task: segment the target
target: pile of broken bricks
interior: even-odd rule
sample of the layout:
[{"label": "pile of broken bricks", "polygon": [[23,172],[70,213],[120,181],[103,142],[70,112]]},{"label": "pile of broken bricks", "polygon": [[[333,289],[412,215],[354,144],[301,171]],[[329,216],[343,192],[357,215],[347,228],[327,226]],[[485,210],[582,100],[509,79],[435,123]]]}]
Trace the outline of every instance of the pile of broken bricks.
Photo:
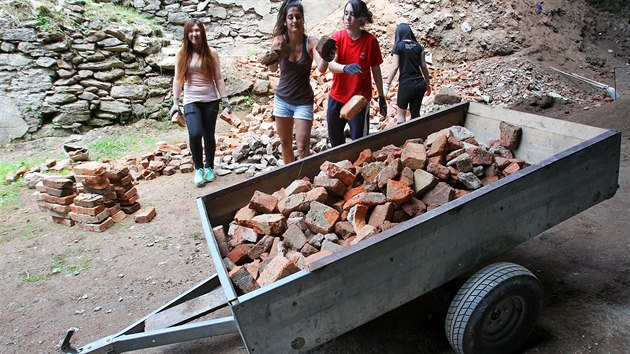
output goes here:
[{"label": "pile of broken bricks", "polygon": [[141,209],[137,190],[127,167],[121,166],[111,166],[96,162],[88,162],[73,165],[73,175],[62,177],[54,176],[46,177],[37,184],[35,194],[39,208],[49,214],[54,222],[68,226],[76,225],[80,228],[87,231],[101,232],[106,230],[117,222],[125,219],[128,214],[136,214],[134,220],[139,223],[150,222],[156,215],[155,209],[151,207]]},{"label": "pile of broken bricks", "polygon": [[222,225],[212,229],[230,277],[239,293],[247,293],[308,267],[313,261],[339,251],[405,221],[438,207],[517,171],[525,166],[525,161],[515,158],[511,150],[519,145],[522,132],[520,127],[500,122],[500,140],[490,142],[488,147],[479,144],[472,133],[464,127],[454,126],[428,136],[426,140],[420,138],[407,140],[402,147],[388,145],[377,151],[363,150],[355,161],[325,162],[320,166],[321,172],[311,180],[306,177],[270,194],[256,191],[248,204],[238,210],[226,233]]}]

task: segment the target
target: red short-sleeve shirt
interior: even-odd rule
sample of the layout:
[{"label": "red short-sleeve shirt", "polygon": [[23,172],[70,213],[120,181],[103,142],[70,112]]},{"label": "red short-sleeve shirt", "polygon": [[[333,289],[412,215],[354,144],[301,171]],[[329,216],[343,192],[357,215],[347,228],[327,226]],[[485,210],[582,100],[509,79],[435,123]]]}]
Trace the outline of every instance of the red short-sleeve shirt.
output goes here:
[{"label": "red short-sleeve shirt", "polygon": [[331,37],[336,40],[337,50],[337,62],[343,65],[355,63],[360,65],[362,70],[363,74],[351,75],[344,73],[334,74],[330,95],[334,100],[344,104],[348,102],[353,95],[361,95],[370,100],[372,97],[372,79],[371,68],[380,65],[383,61],[378,40],[373,34],[363,31],[361,36],[358,40],[353,40],[349,37],[346,28],[337,32],[333,33]]}]

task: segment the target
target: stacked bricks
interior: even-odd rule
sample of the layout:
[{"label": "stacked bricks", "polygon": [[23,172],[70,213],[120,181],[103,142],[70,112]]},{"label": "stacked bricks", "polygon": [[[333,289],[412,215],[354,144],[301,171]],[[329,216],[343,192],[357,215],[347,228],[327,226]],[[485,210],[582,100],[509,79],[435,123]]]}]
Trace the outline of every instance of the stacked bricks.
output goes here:
[{"label": "stacked bricks", "polygon": [[420,138],[408,140],[400,147],[389,145],[375,152],[368,149],[362,151],[355,161],[325,162],[320,167],[320,174],[311,179],[307,177],[294,181],[290,185],[271,194],[256,191],[248,204],[239,209],[226,232],[223,226],[216,226],[213,231],[231,279],[239,293],[246,293],[306,268],[313,262],[371,237],[383,231],[413,218],[511,174],[524,167],[525,161],[515,158],[510,148],[518,147],[521,131],[519,127],[501,122],[501,139],[489,143],[489,147],[479,144],[472,133],[463,127],[455,126],[430,135],[424,140]]},{"label": "stacked bricks", "polygon": [[182,173],[191,173],[194,169],[191,155],[186,143],[168,144],[163,142],[158,144],[156,151],[152,153],[146,153],[139,156],[135,155],[128,155],[122,158],[119,162],[120,165],[126,167],[128,173],[134,181],[139,179],[149,180],[154,179],[161,175],[169,176],[174,174],[178,170]]},{"label": "stacked bricks", "polygon": [[117,201],[116,193],[113,186],[106,175],[107,170],[107,166],[101,163],[95,162],[89,162],[81,164],[74,165],[75,180],[82,185],[82,193],[77,196],[74,203],[71,207],[70,217],[75,221],[77,226],[84,230],[100,232],[104,231],[113,225],[115,221],[111,218],[110,207],[115,212]]},{"label": "stacked bricks", "polygon": [[39,208],[51,216],[53,221],[60,224],[68,226],[73,226],[74,222],[71,218],[70,214],[71,210],[71,205],[77,195],[73,179],[66,177],[53,177],[46,177],[36,185],[36,190],[35,194]]},{"label": "stacked bricks", "polygon": [[117,201],[120,205],[120,209],[126,214],[132,214],[139,210],[141,207],[140,203],[138,202],[139,198],[138,192],[134,184],[128,168],[124,166],[118,166],[120,167],[115,167],[105,172],[105,175],[110,182],[116,196]]}]

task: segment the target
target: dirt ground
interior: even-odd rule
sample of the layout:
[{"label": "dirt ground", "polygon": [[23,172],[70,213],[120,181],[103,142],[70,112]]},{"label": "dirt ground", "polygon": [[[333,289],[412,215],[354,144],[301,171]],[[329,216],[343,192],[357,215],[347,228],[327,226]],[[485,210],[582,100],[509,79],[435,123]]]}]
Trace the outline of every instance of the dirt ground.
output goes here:
[{"label": "dirt ground", "polygon": [[[82,345],[119,331],[214,273],[214,269],[202,232],[194,198],[244,179],[236,174],[222,177],[203,188],[193,188],[191,174],[178,174],[141,182],[138,186],[141,205],[157,207],[157,217],[149,224],[136,224],[131,216],[102,233],[93,233],[52,223],[46,215],[38,210],[31,190],[23,189],[15,205],[0,211],[0,280],[4,285],[0,290],[0,296],[6,304],[0,310],[0,353],[55,353],[66,329],[73,326],[80,327],[72,342]],[[626,100],[595,109],[569,114],[560,106],[538,113],[623,131],[619,189],[614,197],[564,222],[503,255],[500,259],[518,263],[533,271],[541,280],[545,288],[545,309],[533,335],[527,343],[525,352],[606,353],[625,353],[630,346],[630,203],[630,103]],[[442,300],[433,294],[421,298],[316,348],[313,353],[379,353],[386,352],[409,353],[451,353],[443,328]],[[238,335],[226,335],[221,337],[142,351],[148,353],[245,353]],[[65,138],[48,139],[15,145],[6,150],[8,154],[41,154],[61,146]],[[126,129],[126,133],[147,136],[165,133],[152,128],[152,123],[140,122]],[[160,138],[167,141],[185,138],[183,130],[176,130]],[[60,258],[65,260],[59,273],[51,274],[51,263]],[[26,282],[24,274],[48,274],[43,280]],[[74,273],[71,264],[87,264],[87,268]]]}]

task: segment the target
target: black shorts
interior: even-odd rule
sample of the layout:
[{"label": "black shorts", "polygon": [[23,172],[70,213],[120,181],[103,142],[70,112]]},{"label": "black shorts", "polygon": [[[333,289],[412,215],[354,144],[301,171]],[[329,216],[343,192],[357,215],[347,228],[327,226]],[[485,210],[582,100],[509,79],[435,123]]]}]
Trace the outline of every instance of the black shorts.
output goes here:
[{"label": "black shorts", "polygon": [[409,109],[410,105],[416,105],[420,106],[423,98],[426,91],[426,82],[423,80],[419,85],[407,86],[400,86],[398,91],[397,100],[397,106],[402,109]]}]

